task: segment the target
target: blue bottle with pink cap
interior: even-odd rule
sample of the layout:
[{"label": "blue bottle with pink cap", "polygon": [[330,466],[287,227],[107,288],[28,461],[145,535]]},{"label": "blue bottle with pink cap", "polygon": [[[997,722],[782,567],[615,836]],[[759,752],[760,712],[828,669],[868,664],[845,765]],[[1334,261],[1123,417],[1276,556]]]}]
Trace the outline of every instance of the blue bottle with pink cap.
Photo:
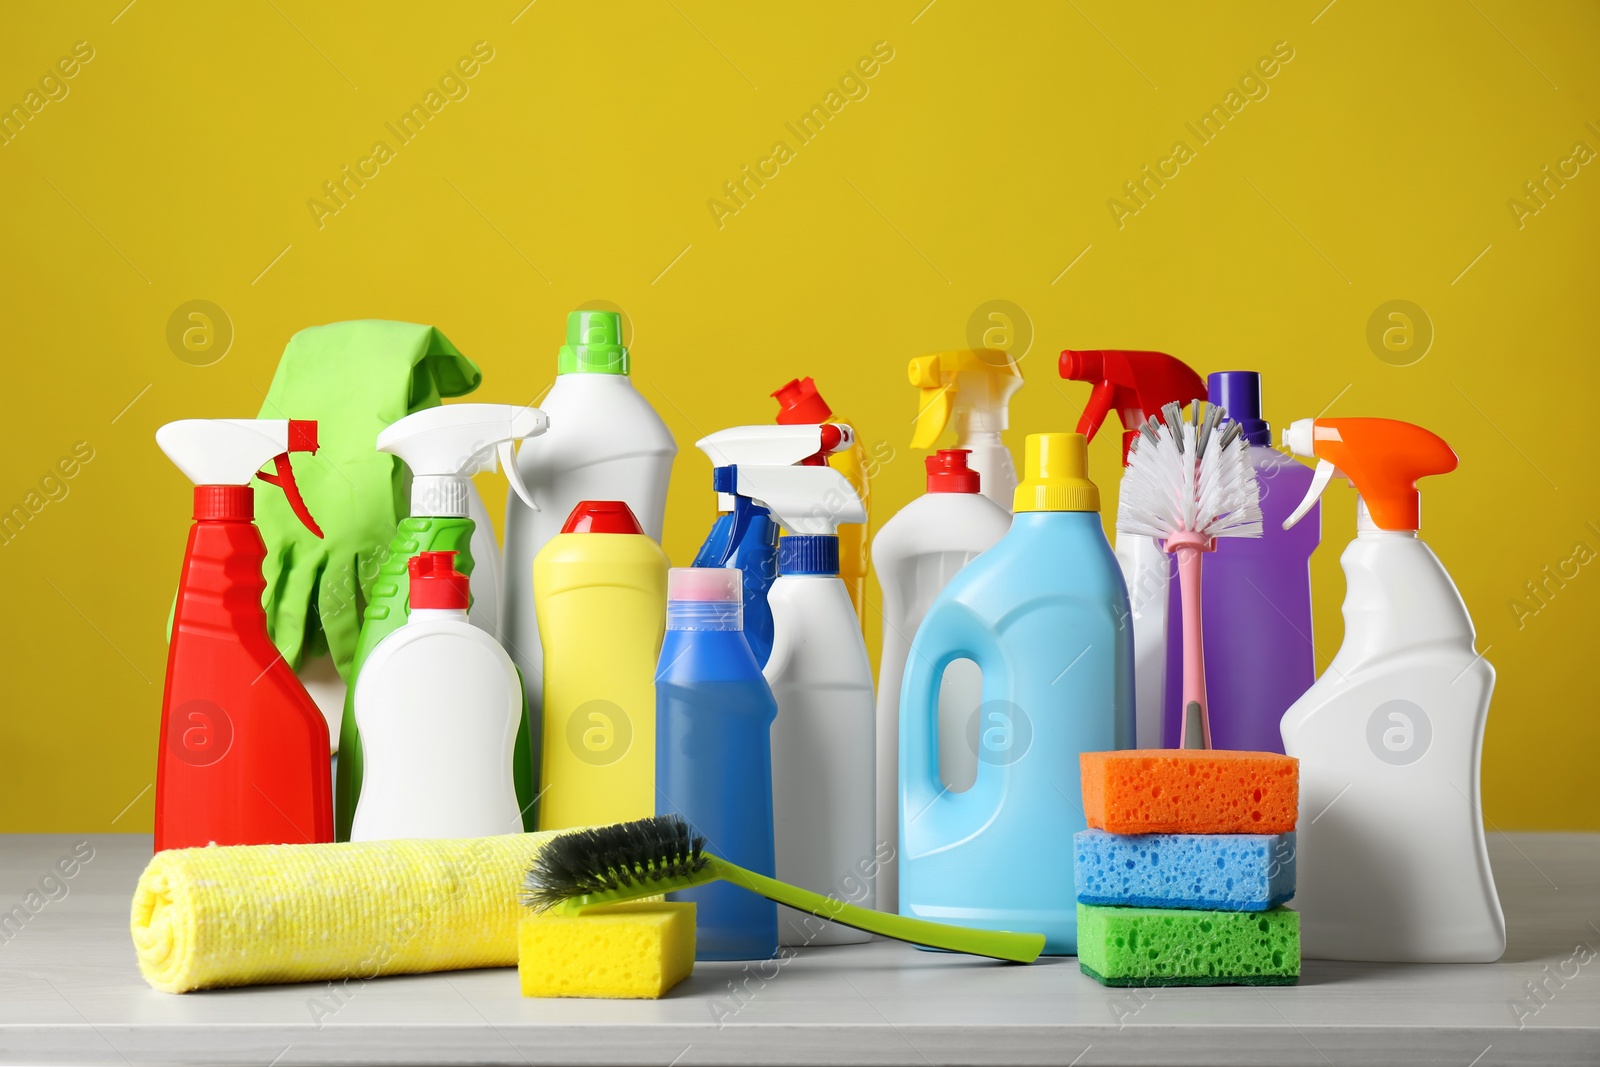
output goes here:
[{"label": "blue bottle with pink cap", "polygon": [[[679,814],[705,837],[707,851],[769,878],[775,875],[771,732],[778,705],[742,631],[742,572],[735,567],[673,568],[668,575],[667,626],[656,677],[656,777],[658,814]],[[697,903],[697,960],[756,960],[773,958],[778,948],[777,905],[753,892],[724,881],[669,895]]]}]

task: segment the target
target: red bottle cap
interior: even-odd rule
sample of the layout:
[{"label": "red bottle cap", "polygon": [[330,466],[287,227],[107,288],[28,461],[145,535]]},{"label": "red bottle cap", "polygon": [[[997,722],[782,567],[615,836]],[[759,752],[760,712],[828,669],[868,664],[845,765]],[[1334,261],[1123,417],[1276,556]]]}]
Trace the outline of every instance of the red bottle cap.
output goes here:
[{"label": "red bottle cap", "polygon": [[980,474],[968,466],[969,449],[942,449],[925,458],[928,493],[963,493],[976,494],[980,492]]},{"label": "red bottle cap", "polygon": [[781,405],[775,420],[778,425],[798,425],[824,423],[832,417],[832,410],[818,392],[813,380],[810,376],[790,381],[771,394]]},{"label": "red bottle cap", "polygon": [[643,530],[636,517],[625,502],[612,500],[581,501],[572,511],[562,528],[563,533],[643,534]]},{"label": "red bottle cap", "polygon": [[193,497],[193,518],[198,521],[208,520],[213,521],[253,521],[254,490],[249,485],[195,485]]},{"label": "red bottle cap", "polygon": [[410,580],[410,608],[417,609],[467,610],[470,602],[469,578],[454,568],[455,550],[447,551],[424,551],[410,558],[408,565]]}]

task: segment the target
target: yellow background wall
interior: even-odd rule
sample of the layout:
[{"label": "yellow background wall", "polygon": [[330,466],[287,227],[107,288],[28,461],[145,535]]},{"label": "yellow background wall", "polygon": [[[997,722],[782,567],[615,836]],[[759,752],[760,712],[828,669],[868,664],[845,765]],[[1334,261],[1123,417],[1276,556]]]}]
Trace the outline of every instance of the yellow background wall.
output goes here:
[{"label": "yellow background wall", "polygon": [[[1238,5],[986,4],[947,0],[777,8],[690,0],[465,4],[161,3],[102,0],[11,11],[0,39],[0,105],[19,104],[79,41],[92,53],[0,150],[0,219],[8,378],[0,507],[43,505],[0,549],[6,694],[0,831],[148,830],[167,615],[188,523],[189,485],[153,445],[154,428],[177,417],[255,415],[284,343],[297,328],[376,316],[436,324],[486,371],[481,400],[531,402],[550,384],[566,311],[600,299],[626,308],[634,327],[635,378],[680,440],[665,547],[686,564],[713,514],[698,435],[772,415],[771,389],[808,372],[867,442],[895,449],[874,489],[875,525],[921,490],[921,457],[907,448],[916,401],[904,375],[910,356],[967,345],[974,313],[992,300],[1011,302],[1010,338],[1029,381],[1013,405],[1013,433],[1072,428],[1088,389],[1055,376],[1062,346],[1162,348],[1203,369],[1260,368],[1274,425],[1314,414],[1401,416],[1438,430],[1462,455],[1459,472],[1425,485],[1425,535],[1456,577],[1499,678],[1484,757],[1486,814],[1493,829],[1600,828],[1592,769],[1600,738],[1593,692],[1600,532],[1594,406],[1600,127],[1600,13],[1585,4],[1299,2]],[[1354,495],[1336,485],[1315,566],[1319,663],[1341,640],[1339,551],[1353,533]],[[386,131],[479,41],[491,57],[408,145]],[[233,335],[225,355],[168,342],[168,318],[193,299],[219,306]],[[808,144],[787,130],[875,48],[892,55]],[[382,139],[394,156],[334,215],[307,204]],[[1429,348],[1368,344],[1369,318],[1388,301],[1409,300]],[[707,205],[782,140],[793,156],[734,214]],[[1140,206],[1122,188],[1183,140],[1193,156]],[[1116,433],[1094,442],[1095,475],[1115,506]],[[1239,111],[1208,145],[1185,126],[1229,99]],[[1523,189],[1547,164],[1571,175],[1536,202]],[[75,447],[93,452],[70,479],[40,484]],[[1275,48],[1293,56],[1262,81],[1240,81]],[[493,512],[505,490],[485,479]]]}]

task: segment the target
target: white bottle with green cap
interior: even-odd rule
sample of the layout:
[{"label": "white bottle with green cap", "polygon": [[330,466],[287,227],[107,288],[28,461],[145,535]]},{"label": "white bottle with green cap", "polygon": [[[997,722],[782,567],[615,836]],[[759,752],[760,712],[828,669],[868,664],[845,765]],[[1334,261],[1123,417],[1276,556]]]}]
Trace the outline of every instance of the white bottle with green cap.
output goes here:
[{"label": "white bottle with green cap", "polygon": [[[504,541],[502,641],[522,675],[536,748],[541,734],[543,659],[533,597],[532,564],[540,549],[558,533],[577,504],[587,500],[624,500],[648,536],[660,543],[669,478],[677,446],[665,423],[629,378],[630,356],[622,335],[621,316],[611,311],[579,310],[568,314],[566,342],[559,351],[556,381],[539,406],[549,417],[549,431],[522,444],[516,467],[541,510],[535,512],[515,495],[508,497]],[[533,766],[540,766],[541,752],[533,752]]]}]

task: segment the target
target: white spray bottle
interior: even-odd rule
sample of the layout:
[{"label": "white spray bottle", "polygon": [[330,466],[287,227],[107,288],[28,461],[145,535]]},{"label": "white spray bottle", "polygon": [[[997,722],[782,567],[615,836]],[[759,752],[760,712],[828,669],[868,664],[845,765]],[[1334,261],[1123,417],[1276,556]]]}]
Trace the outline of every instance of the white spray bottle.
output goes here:
[{"label": "white spray bottle", "polygon": [[409,559],[410,610],[406,623],[383,639],[368,658],[354,688],[355,716],[361,730],[365,768],[364,782],[349,837],[353,841],[411,838],[467,838],[522,832],[523,822],[514,784],[513,755],[524,699],[515,666],[497,641],[468,620],[468,577],[453,568],[454,551],[429,551]]},{"label": "white spray bottle", "polygon": [[[473,590],[494,586],[497,576],[493,566],[475,571],[478,524],[472,517],[472,474],[503,468],[516,497],[532,508],[532,498],[519,473],[513,450],[515,443],[543,434],[550,422],[542,410],[514,405],[464,403],[428,408],[401,418],[377,434],[376,449],[402,459],[411,473],[411,515],[400,521],[379,567],[365,611],[351,671],[358,682],[367,660],[379,643],[406,623],[409,600],[408,560],[424,551],[455,551],[457,568],[471,579]],[[345,704],[335,785],[336,839],[347,840],[357,802],[362,792],[365,759],[352,687]],[[528,728],[518,734],[517,786],[526,806],[536,793]],[[501,641],[500,629],[483,628]],[[474,615],[471,620],[482,627],[484,621]]]},{"label": "white spray bottle", "polygon": [[1358,490],[1357,535],[1340,558],[1347,580],[1344,641],[1328,668],[1281,719],[1285,752],[1301,761],[1296,906],[1301,914],[1303,952],[1308,958],[1417,963],[1493,962],[1505,951],[1505,926],[1485,843],[1480,802],[1480,752],[1496,673],[1474,648],[1475,631],[1462,598],[1439,560],[1417,534],[1420,524],[1419,478],[1453,471],[1458,458],[1442,438],[1411,423],[1373,418],[1299,420],[1284,430],[1283,441],[1295,454],[1320,461],[1307,496],[1283,525],[1290,527],[1307,513],[1336,473]]},{"label": "white spray bottle", "polygon": [[956,449],[969,451],[969,466],[980,475],[983,496],[1010,512],[1018,479],[1013,457],[1001,438],[1008,425],[1009,398],[1024,384],[1019,367],[1009,353],[991,348],[946,352],[914,358],[907,369],[911,383],[921,391],[911,448],[933,449],[951,419],[955,420]]},{"label": "white spray bottle", "polygon": [[[871,906],[880,857],[875,845],[874,748],[874,706],[871,667],[857,616],[839,571],[839,524],[865,522],[865,509],[845,476],[828,466],[735,466],[735,492],[768,509],[787,534],[779,540],[779,574],[768,593],[774,624],[773,647],[764,672],[779,707],[772,734],[776,867],[778,879],[861,906]],[[785,946],[861,943],[871,935],[824,921],[803,912],[781,908],[779,938]],[[854,438],[850,427],[835,424],[848,440]]]}]

